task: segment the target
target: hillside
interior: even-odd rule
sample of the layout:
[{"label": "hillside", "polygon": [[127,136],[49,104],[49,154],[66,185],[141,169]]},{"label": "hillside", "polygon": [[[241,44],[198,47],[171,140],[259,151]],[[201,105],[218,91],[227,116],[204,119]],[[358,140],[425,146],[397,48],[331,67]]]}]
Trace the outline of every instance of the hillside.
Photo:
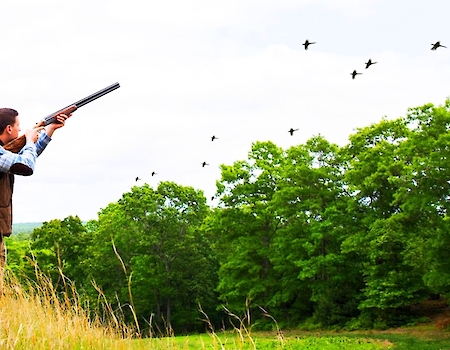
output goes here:
[{"label": "hillside", "polygon": [[42,222],[29,222],[25,223],[14,223],[12,226],[13,235],[14,234],[18,234],[20,233],[29,234],[36,228],[40,227],[42,224]]}]

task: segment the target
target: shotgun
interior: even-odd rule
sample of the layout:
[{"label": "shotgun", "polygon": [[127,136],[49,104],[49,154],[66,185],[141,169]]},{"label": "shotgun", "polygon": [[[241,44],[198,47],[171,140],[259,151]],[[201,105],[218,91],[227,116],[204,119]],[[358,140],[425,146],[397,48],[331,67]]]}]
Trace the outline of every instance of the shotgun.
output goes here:
[{"label": "shotgun", "polygon": [[[60,114],[65,114],[67,115],[74,112],[79,108],[107,94],[120,87],[119,83],[117,82],[84,98],[55,112],[50,114],[37,123],[34,127],[35,128],[46,126],[57,121],[56,117]],[[9,142],[2,147],[5,149],[12,152],[17,153],[25,146],[26,142],[25,134]]]}]

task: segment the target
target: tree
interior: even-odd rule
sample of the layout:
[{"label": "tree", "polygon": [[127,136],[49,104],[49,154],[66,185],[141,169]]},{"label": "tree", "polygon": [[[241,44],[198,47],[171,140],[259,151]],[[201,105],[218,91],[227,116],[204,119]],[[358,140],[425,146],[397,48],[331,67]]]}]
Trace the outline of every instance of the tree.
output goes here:
[{"label": "tree", "polygon": [[364,293],[359,306],[365,313],[371,313],[375,317],[387,319],[393,315],[395,310],[402,310],[423,299],[427,292],[422,280],[422,272],[408,257],[417,253],[413,242],[416,232],[414,218],[401,201],[399,195],[405,191],[405,177],[410,170],[412,156],[406,146],[412,133],[405,118],[391,121],[383,120],[379,123],[361,129],[350,137],[350,143],[347,147],[348,165],[345,174],[345,180],[348,184],[349,192],[354,200],[350,202],[349,212],[355,223],[353,231],[343,243],[343,251],[357,253],[362,264],[361,271],[364,277]]},{"label": "tree", "polygon": [[30,265],[26,257],[30,249],[29,234],[23,234],[19,233],[18,235],[15,234],[7,238],[6,237],[7,254],[7,258],[6,271],[10,270],[13,274],[15,276],[20,279],[25,278],[30,275]]},{"label": "tree", "polygon": [[[345,191],[343,180],[344,168],[338,146],[328,143],[322,136],[310,138],[305,144],[288,149],[285,162],[280,171],[282,180],[277,184],[279,188],[274,197],[273,206],[277,208],[277,215],[283,217],[285,224],[276,237],[277,257],[273,258],[277,270],[283,273],[284,278],[291,276],[283,291],[291,291],[290,299],[297,295],[307,295],[310,299],[309,309],[313,310],[315,321],[325,326],[344,323],[357,314],[357,304],[354,299],[362,283],[357,267],[354,254],[341,254],[341,244],[347,236],[351,221],[345,214],[349,199]],[[303,310],[308,304],[305,299]]]},{"label": "tree", "polygon": [[[111,301],[115,292],[123,303],[131,303],[135,308],[137,315],[148,320],[150,315],[154,314],[156,320],[168,329],[187,327],[198,313],[198,303],[207,304],[214,303],[215,262],[211,250],[209,239],[202,229],[203,222],[210,212],[202,192],[170,182],[161,182],[156,190],[146,184],[140,187],[134,186],[131,192],[125,193],[119,201],[109,206],[99,214],[98,230],[95,235],[90,262],[92,268],[91,273],[92,277]],[[99,261],[103,261],[103,266],[94,266]],[[107,273],[108,270],[116,273]]]},{"label": "tree", "polygon": [[409,155],[408,170],[403,179],[403,188],[397,197],[402,209],[414,224],[414,236],[410,244],[415,250],[406,257],[422,272],[425,283],[433,291],[450,297],[450,279],[448,258],[450,238],[450,230],[448,212],[450,208],[449,200],[450,192],[450,167],[448,163],[450,156],[450,100],[446,100],[443,106],[435,106],[430,104],[410,109],[407,118],[408,124],[411,130],[411,136],[405,144],[405,150]]},{"label": "tree", "polygon": [[274,248],[273,241],[278,231],[283,224],[283,218],[277,215],[272,206],[272,199],[278,187],[279,172],[284,156],[284,151],[270,142],[258,142],[253,144],[247,161],[237,161],[231,166],[221,165],[222,175],[221,180],[217,182],[218,192],[220,199],[220,209],[215,211],[213,229],[219,240],[218,247],[220,265],[218,289],[221,301],[234,310],[243,311],[249,302],[252,309],[261,304],[267,311],[273,304],[273,296],[277,293],[281,276],[275,271],[271,258],[271,252]]},{"label": "tree", "polygon": [[44,222],[42,226],[33,230],[31,234],[31,252],[39,268],[46,274],[51,276],[55,288],[61,288],[66,284],[62,279],[64,275],[72,282],[83,282],[85,274],[81,267],[85,257],[84,253],[89,243],[89,238],[85,227],[78,216],[70,216],[62,220],[55,219],[48,222]]}]

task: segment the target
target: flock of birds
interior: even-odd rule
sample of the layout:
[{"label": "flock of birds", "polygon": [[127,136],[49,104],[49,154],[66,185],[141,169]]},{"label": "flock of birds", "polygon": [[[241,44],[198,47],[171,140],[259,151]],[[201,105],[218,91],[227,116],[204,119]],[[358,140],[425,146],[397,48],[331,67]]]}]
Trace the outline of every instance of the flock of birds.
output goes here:
[{"label": "flock of birds", "polygon": [[[442,45],[441,45],[440,41],[435,42],[437,43],[433,43],[431,44],[432,46],[431,50],[436,50],[440,47],[446,48],[446,46]],[[311,42],[308,40],[306,40],[302,45],[304,46],[305,50],[308,50],[309,45],[314,44],[316,44],[316,42]],[[365,67],[366,69],[370,67],[372,65],[377,63],[378,62],[374,62],[369,58],[368,62],[365,62],[366,66]],[[359,75],[363,73],[359,73],[355,70],[350,74],[352,77],[352,79],[355,79],[356,75]],[[292,132],[290,130],[291,134],[292,136]]]},{"label": "flock of birds", "polygon": [[[448,48],[447,47],[441,44],[439,40],[437,42],[430,44],[432,45],[431,50],[436,50],[441,47],[446,48]],[[311,42],[307,39],[302,45],[303,45],[305,50],[308,50],[308,47],[313,44],[316,44],[316,42]],[[365,62],[365,69],[367,69],[372,65],[377,63],[378,62],[374,62],[369,58],[367,62]],[[357,76],[363,74],[354,70],[350,74],[353,80]],[[298,129],[289,128],[288,132],[292,137],[294,133],[294,132],[300,130]],[[203,168],[208,165],[211,165],[204,161],[201,164]],[[219,138],[214,135],[211,137],[211,141],[217,140]],[[152,177],[158,174],[154,171],[151,174]],[[135,180],[136,182],[142,179],[136,176]],[[213,200],[216,198],[212,195],[211,200]]]}]

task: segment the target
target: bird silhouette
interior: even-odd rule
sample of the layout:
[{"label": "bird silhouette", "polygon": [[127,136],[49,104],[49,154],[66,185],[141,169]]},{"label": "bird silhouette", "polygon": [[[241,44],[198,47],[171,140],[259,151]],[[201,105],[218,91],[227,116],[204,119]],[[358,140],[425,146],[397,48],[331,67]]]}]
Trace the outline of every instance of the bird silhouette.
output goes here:
[{"label": "bird silhouette", "polygon": [[306,51],[307,49],[308,51],[308,46],[312,44],[314,44],[317,42],[310,42],[307,40],[301,45],[304,45]]},{"label": "bird silhouette", "polygon": [[363,74],[361,73],[357,73],[357,71],[355,70],[351,73],[349,74],[352,75],[352,79],[355,79],[356,75]]},{"label": "bird silhouette", "polygon": [[215,141],[213,140],[218,139],[217,137],[213,135],[211,138],[211,141]]},{"label": "bird silhouette", "polygon": [[442,45],[441,46],[440,41],[435,42],[437,43],[431,44],[432,46],[431,50],[435,50],[440,47],[442,47],[446,48],[447,47]]},{"label": "bird silhouette", "polygon": [[298,130],[299,129],[295,129],[291,128],[288,132],[289,132],[291,136],[292,136],[294,132]]},{"label": "bird silhouette", "polygon": [[202,165],[202,167],[205,167],[206,165],[210,165],[205,162],[203,162]]},{"label": "bird silhouette", "polygon": [[141,180],[139,177],[137,177],[136,176],[135,181]]},{"label": "bird silhouette", "polygon": [[366,68],[365,66],[366,69],[370,67],[372,65],[378,63],[376,62],[372,62],[370,58],[368,61],[369,62],[364,63],[366,64]]},{"label": "bird silhouette", "polygon": [[153,171],[151,174],[151,176],[153,176],[157,174],[157,173]]}]

